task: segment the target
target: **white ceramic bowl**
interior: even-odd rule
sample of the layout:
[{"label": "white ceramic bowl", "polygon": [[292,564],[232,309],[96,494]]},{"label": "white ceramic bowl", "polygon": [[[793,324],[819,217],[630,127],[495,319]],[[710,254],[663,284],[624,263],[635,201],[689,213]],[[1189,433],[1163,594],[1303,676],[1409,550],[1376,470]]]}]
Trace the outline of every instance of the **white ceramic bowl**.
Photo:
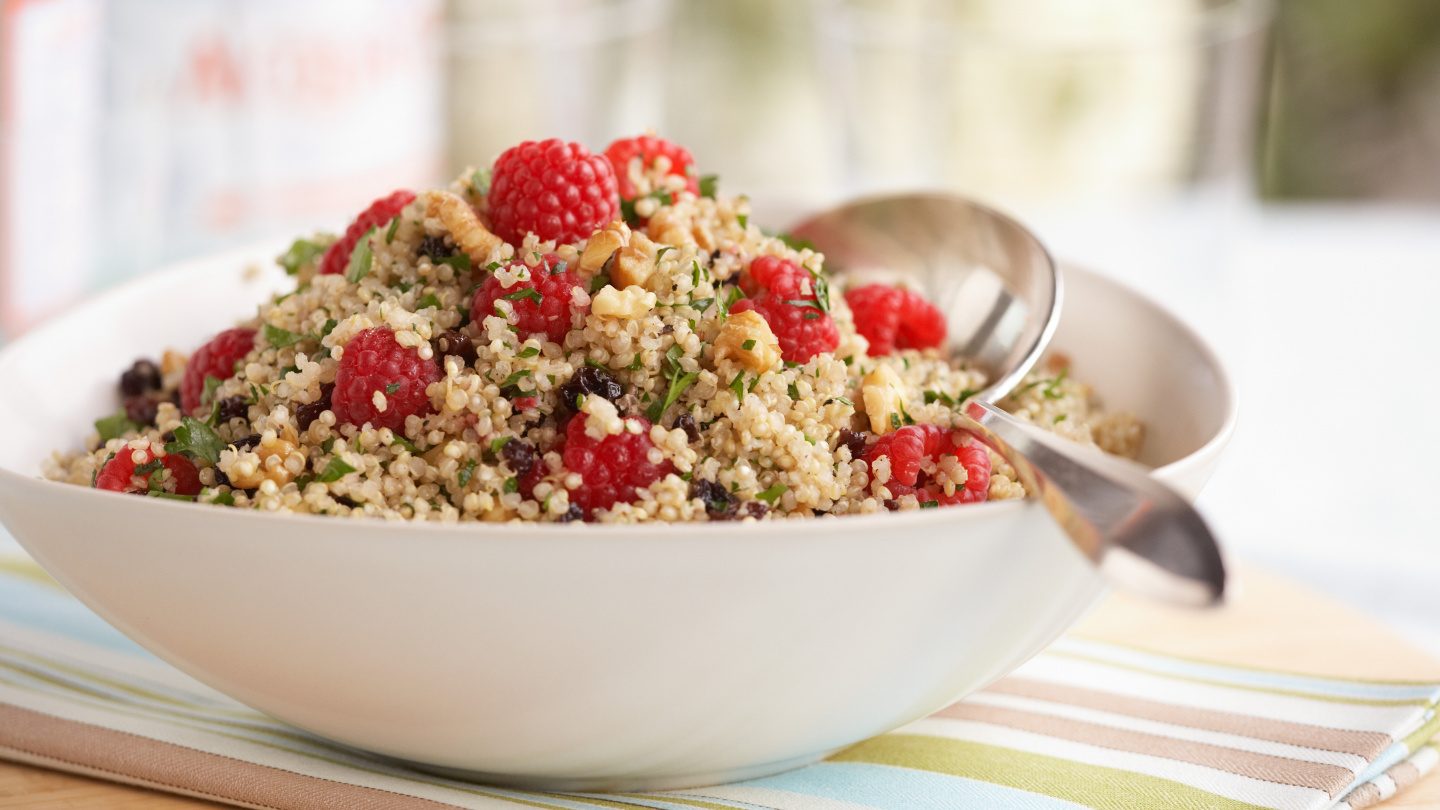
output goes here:
[{"label": "white ceramic bowl", "polygon": [[[79,598],[132,638],[199,680],[279,719],[351,746],[496,782],[560,789],[663,788],[735,780],[789,768],[925,715],[1011,671],[1066,629],[1102,592],[1101,580],[1034,502],[1002,502],[893,515],[699,526],[423,525],[265,514],[134,497],[41,481],[36,475],[52,448],[75,446],[97,416],[114,410],[114,380],[128,362],[170,346],[189,349],[286,283],[276,271],[243,278],[236,271],[254,252],[184,264],[117,289],[45,325],[0,352],[0,376],[9,386],[0,414],[11,435],[0,448],[0,518],[32,555]],[[1091,274],[1069,270],[1065,314],[1055,342],[1113,406],[1132,409],[1151,424],[1146,458],[1160,477],[1193,494],[1212,470],[1234,420],[1234,399],[1214,355],[1185,327],[1141,296]]]}]

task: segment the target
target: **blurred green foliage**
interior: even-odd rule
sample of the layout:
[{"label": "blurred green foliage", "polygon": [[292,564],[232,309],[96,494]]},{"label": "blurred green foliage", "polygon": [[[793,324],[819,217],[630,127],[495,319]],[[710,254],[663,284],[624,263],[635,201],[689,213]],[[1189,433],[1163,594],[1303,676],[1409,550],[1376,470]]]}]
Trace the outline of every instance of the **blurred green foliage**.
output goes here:
[{"label": "blurred green foliage", "polygon": [[1440,201],[1440,0],[1281,0],[1276,25],[1274,84],[1263,151],[1263,189],[1266,196],[1284,198],[1375,198]]}]

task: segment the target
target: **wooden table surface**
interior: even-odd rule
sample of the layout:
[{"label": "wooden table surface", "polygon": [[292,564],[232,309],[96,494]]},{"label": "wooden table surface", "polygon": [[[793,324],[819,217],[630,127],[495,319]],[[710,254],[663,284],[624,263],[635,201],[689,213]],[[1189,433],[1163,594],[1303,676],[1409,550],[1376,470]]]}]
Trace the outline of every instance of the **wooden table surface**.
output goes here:
[{"label": "wooden table surface", "polygon": [[[1116,595],[1109,598],[1077,628],[1077,632],[1104,639],[1127,642],[1170,653],[1203,657],[1234,663],[1327,675],[1384,679],[1440,679],[1440,661],[1407,646],[1382,627],[1339,604],[1276,577],[1252,570],[1242,570],[1232,604],[1217,611],[1195,612],[1159,608]],[[150,810],[219,807],[213,804],[0,761],[0,808],[67,810],[71,808],[113,808],[117,810]],[[1384,810],[1418,810],[1440,808],[1440,776],[1438,772],[1378,807]]]}]

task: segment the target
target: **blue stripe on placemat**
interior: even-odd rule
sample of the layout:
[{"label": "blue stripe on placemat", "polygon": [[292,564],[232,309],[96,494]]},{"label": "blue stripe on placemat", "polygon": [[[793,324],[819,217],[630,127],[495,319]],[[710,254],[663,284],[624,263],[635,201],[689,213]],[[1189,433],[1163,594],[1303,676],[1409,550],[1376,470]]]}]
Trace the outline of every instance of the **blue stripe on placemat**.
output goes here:
[{"label": "blue stripe on placemat", "polygon": [[824,762],[805,768],[738,784],[857,803],[880,810],[951,810],[958,807],[985,808],[989,810],[1076,810],[1084,806],[1060,799],[991,783],[914,769],[864,763]]},{"label": "blue stripe on placemat", "polygon": [[0,570],[0,614],[13,623],[51,634],[81,641],[115,651],[150,657],[149,653],[102,620],[79,601],[58,587]]}]

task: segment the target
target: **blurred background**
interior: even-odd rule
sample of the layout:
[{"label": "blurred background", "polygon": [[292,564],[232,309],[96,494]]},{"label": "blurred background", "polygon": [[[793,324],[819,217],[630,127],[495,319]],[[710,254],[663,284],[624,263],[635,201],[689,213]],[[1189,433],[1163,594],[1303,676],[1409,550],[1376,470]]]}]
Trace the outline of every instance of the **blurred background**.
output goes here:
[{"label": "blurred background", "polygon": [[[442,180],[524,139],[563,136],[602,150],[611,139],[650,128],[692,149],[702,171],[753,197],[757,219],[777,228],[808,208],[848,195],[889,188],[946,188],[982,197],[1021,216],[1062,257],[1122,277],[1179,310],[1218,345],[1238,377],[1245,416],[1228,463],[1202,501],[1237,555],[1279,568],[1365,607],[1438,652],[1434,493],[1440,483],[1431,463],[1440,432],[1424,406],[1440,397],[1440,334],[1431,303],[1440,298],[1440,4],[1432,0],[670,0],[0,0],[0,335],[13,335],[82,295],[183,256],[343,223],[381,192]],[[1372,403],[1368,450],[1333,418]]]}]

